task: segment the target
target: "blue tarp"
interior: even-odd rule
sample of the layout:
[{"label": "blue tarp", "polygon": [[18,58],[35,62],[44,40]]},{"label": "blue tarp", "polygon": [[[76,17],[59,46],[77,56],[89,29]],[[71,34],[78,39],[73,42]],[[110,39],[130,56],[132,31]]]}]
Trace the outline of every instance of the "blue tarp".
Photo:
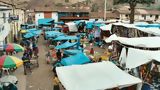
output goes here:
[{"label": "blue tarp", "polygon": [[147,25],[143,24],[141,25],[137,25],[135,26],[140,27],[151,28],[160,28],[160,24],[145,24]]},{"label": "blue tarp", "polygon": [[39,19],[38,21],[38,25],[51,25],[51,23],[48,23],[54,20],[51,18],[47,18],[45,19]]},{"label": "blue tarp", "polygon": [[61,64],[65,66],[74,65],[78,65],[88,63],[92,61],[85,55],[83,54],[85,53],[78,53],[80,54],[76,54],[76,55],[65,58],[64,57],[61,61]]},{"label": "blue tarp", "polygon": [[54,22],[54,24],[62,25],[66,24],[63,22]]},{"label": "blue tarp", "polygon": [[95,23],[94,26],[96,26],[100,28],[100,27],[106,25],[102,23]]},{"label": "blue tarp", "polygon": [[76,36],[60,36],[54,39],[55,40],[77,40],[79,38]]},{"label": "blue tarp", "polygon": [[57,31],[46,31],[45,34],[47,38],[50,37],[55,37],[60,36],[65,34]]},{"label": "blue tarp", "polygon": [[86,29],[93,29],[94,25],[94,22],[88,22],[86,25]]},{"label": "blue tarp", "polygon": [[30,38],[37,35],[34,34],[29,32],[30,33],[26,33],[24,36],[24,38]]},{"label": "blue tarp", "polygon": [[64,43],[60,45],[55,47],[57,49],[62,49],[71,47],[76,45],[77,43],[78,42],[71,43],[67,41],[67,42]]},{"label": "blue tarp", "polygon": [[66,50],[65,49],[64,54],[70,55],[79,54],[77,53],[82,53],[82,51],[80,50]]},{"label": "blue tarp", "polygon": [[34,31],[29,31],[32,33],[36,35],[40,35],[42,32],[42,30],[36,30]]},{"label": "blue tarp", "polygon": [[39,30],[35,28],[31,28],[33,29],[26,29],[29,31],[34,31]]},{"label": "blue tarp", "polygon": [[47,31],[61,31],[62,29],[57,27],[56,28],[52,28],[53,29],[51,30],[51,28],[47,28],[44,30]]}]

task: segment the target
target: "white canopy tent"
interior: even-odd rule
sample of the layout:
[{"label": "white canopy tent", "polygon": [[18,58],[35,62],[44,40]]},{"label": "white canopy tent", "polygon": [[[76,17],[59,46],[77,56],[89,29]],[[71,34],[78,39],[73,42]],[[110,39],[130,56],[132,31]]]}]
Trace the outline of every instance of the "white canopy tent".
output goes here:
[{"label": "white canopy tent", "polygon": [[110,41],[116,40],[123,44],[134,46],[140,47],[153,48],[159,48],[160,46],[160,42],[159,44],[160,40],[160,37],[142,37],[132,38],[118,37],[114,34],[112,35],[104,41],[108,42],[106,43],[112,42]]},{"label": "white canopy tent", "polygon": [[[131,68],[135,68],[139,66],[147,63],[153,61],[151,60],[155,60],[159,62],[160,62],[160,49],[159,51],[155,51],[143,50],[131,48],[128,49],[128,54],[125,61],[126,61],[126,68],[133,69]],[[125,54],[124,52],[123,54]]]},{"label": "white canopy tent", "polygon": [[106,39],[105,40],[106,43],[110,43],[115,40],[118,40],[118,38],[116,34],[114,34],[112,35]]},{"label": "white canopy tent", "polygon": [[65,23],[68,27],[70,32],[77,32],[78,30],[78,29],[75,23],[73,22],[67,22],[69,23]]},{"label": "white canopy tent", "polygon": [[110,89],[116,87],[124,87],[140,83],[143,82],[140,79],[130,75],[120,69],[115,65],[111,62],[108,61],[104,62],[96,63],[81,65],[75,65],[71,66],[57,67],[56,70],[58,77],[62,84],[65,88],[67,90],[99,90]]},{"label": "white canopy tent", "polygon": [[100,29],[104,31],[111,31],[112,27],[112,24],[108,24],[108,25],[101,26]]},{"label": "white canopy tent", "polygon": [[141,31],[151,34],[153,34],[159,36],[160,36],[160,29],[158,28],[152,27],[148,28],[140,27],[135,26],[138,24],[128,24],[117,22],[119,23],[113,23],[113,25],[122,26],[128,28],[134,28]]},{"label": "white canopy tent", "polygon": [[160,29],[158,28],[152,27],[154,28],[148,28],[140,27],[136,27],[138,30],[151,34],[158,36],[160,36]]}]

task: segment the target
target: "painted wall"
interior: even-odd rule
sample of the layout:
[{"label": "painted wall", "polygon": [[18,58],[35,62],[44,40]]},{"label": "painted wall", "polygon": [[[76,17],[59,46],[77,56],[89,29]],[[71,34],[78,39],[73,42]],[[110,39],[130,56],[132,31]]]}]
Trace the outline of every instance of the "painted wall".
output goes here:
[{"label": "painted wall", "polygon": [[54,22],[58,22],[58,13],[56,12],[52,12],[52,18],[56,21]]},{"label": "painted wall", "polygon": [[36,12],[35,17],[35,21],[37,26],[38,24],[38,19],[43,19],[44,17],[44,13],[42,12]]},{"label": "painted wall", "polygon": [[[36,12],[35,17],[35,21],[37,26],[38,24],[38,19],[43,19],[44,17],[44,12]],[[58,13],[56,12],[52,12],[52,19],[56,20],[54,21],[57,22],[58,22]]]},{"label": "painted wall", "polygon": [[[2,50],[3,49],[3,45],[6,43],[5,40],[6,37],[9,37],[9,34],[11,30],[11,28],[10,28],[10,23],[8,22],[8,19],[9,19],[9,13],[11,13],[11,10],[0,10],[0,37],[2,40],[0,41],[0,50]],[[0,8],[3,8],[0,6]],[[4,16],[5,16],[5,19],[4,19]],[[5,14],[5,15],[4,14]]]},{"label": "painted wall", "polygon": [[[138,21],[154,21],[156,17],[156,15],[152,15],[148,14],[150,15],[135,15],[135,20]],[[120,14],[120,20],[128,20],[129,18],[129,14],[126,18],[126,14]],[[159,21],[160,19],[160,14],[158,19]]]}]

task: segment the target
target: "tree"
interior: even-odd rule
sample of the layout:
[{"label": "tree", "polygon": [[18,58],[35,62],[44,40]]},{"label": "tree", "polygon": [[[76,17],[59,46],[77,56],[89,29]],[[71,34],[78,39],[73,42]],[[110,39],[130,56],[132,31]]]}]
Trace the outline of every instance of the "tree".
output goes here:
[{"label": "tree", "polygon": [[99,6],[98,7],[97,3],[94,3],[93,5],[92,3],[91,12],[98,12]]},{"label": "tree", "polygon": [[155,0],[114,0],[114,4],[117,4],[128,3],[130,7],[130,16],[129,14],[130,18],[130,23],[134,23],[134,20],[135,8],[138,3],[141,4],[145,4],[150,5],[150,4],[155,2]]}]

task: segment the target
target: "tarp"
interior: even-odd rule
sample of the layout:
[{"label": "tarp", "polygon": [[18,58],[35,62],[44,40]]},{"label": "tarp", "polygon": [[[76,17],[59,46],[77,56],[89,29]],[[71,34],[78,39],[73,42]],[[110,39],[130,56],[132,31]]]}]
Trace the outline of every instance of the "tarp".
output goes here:
[{"label": "tarp", "polygon": [[135,25],[139,27],[150,28],[160,28],[160,24],[142,24],[144,25],[140,24],[139,25]]},{"label": "tarp", "polygon": [[111,62],[107,61],[106,62],[94,63],[82,65],[75,65],[71,66],[57,67],[56,70],[58,77],[60,81],[65,88],[67,90],[99,90],[110,89],[116,87],[123,87],[132,85],[143,82],[140,79],[130,75],[120,69],[115,65]]},{"label": "tarp", "polygon": [[151,27],[147,28],[143,27],[136,27],[138,30],[151,34],[158,36],[160,36],[160,28]]},{"label": "tarp", "polygon": [[104,41],[108,42],[107,43],[112,41],[113,40],[118,40],[120,43],[133,46],[139,47],[154,48],[159,48],[160,46],[160,42],[159,44],[160,40],[160,37],[142,37],[132,38],[118,37],[114,34],[112,35]]},{"label": "tarp", "polygon": [[100,29],[104,31],[111,31],[112,27],[112,24],[108,24],[108,25],[101,26]]},{"label": "tarp", "polygon": [[54,39],[55,40],[77,40],[79,38],[76,36],[60,36]]},{"label": "tarp", "polygon": [[70,55],[79,54],[77,53],[82,53],[82,51],[80,50],[66,50],[65,49],[64,54]]},{"label": "tarp", "polygon": [[102,26],[105,26],[105,24],[101,23],[96,23],[93,25],[99,28]]},{"label": "tarp", "polygon": [[87,22],[86,27],[86,29],[93,29],[94,25],[94,22]]},{"label": "tarp", "polygon": [[55,37],[60,36],[65,34],[57,31],[46,31],[45,34],[47,38],[51,37]]},{"label": "tarp", "polygon": [[42,32],[42,30],[28,30],[29,32],[35,34],[36,35],[40,35]]},{"label": "tarp", "polygon": [[106,43],[110,43],[114,40],[118,40],[118,38],[116,34],[114,34],[112,35],[106,39],[105,40]]},{"label": "tarp", "polygon": [[135,68],[139,66],[147,63],[153,61],[151,60],[155,60],[159,62],[160,62],[160,50],[156,51],[143,50],[131,48],[130,49],[129,47],[127,56],[126,61],[126,68],[130,68],[129,69]]},{"label": "tarp", "polygon": [[55,47],[57,49],[62,49],[71,47],[77,44],[77,42],[71,43],[67,41],[67,42],[64,43]]},{"label": "tarp", "polygon": [[83,54],[85,53],[80,53],[76,54],[76,55],[65,58],[64,57],[61,61],[61,64],[65,66],[76,65],[78,65],[88,63],[92,61],[85,55]]},{"label": "tarp", "polygon": [[48,23],[54,20],[51,18],[46,18],[44,19],[39,19],[38,21],[38,25],[51,25],[51,23]]},{"label": "tarp", "polygon": [[31,32],[27,33],[24,35],[24,38],[30,38],[36,36],[36,34],[30,33]]},{"label": "tarp", "polygon": [[62,25],[66,24],[63,22],[54,22],[54,24]]},{"label": "tarp", "polygon": [[75,23],[73,22],[67,22],[69,23],[65,23],[68,27],[69,28],[69,32],[77,32],[78,30],[78,29]]}]

